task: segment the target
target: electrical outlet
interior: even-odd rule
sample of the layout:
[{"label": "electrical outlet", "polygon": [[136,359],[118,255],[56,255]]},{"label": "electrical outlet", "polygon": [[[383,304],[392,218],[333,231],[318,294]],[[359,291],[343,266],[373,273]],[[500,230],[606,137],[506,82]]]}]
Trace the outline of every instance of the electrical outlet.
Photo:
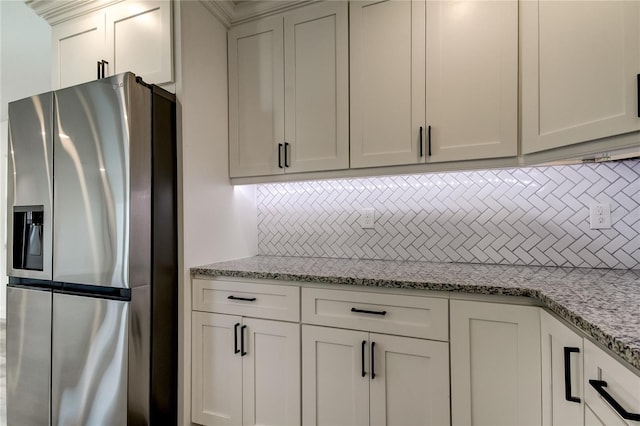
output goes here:
[{"label": "electrical outlet", "polygon": [[601,204],[594,204],[590,206],[590,229],[611,229],[611,222],[610,203],[603,203]]},{"label": "electrical outlet", "polygon": [[375,218],[375,210],[372,208],[365,208],[361,210],[360,218],[359,222],[362,229],[369,229],[374,228]]}]

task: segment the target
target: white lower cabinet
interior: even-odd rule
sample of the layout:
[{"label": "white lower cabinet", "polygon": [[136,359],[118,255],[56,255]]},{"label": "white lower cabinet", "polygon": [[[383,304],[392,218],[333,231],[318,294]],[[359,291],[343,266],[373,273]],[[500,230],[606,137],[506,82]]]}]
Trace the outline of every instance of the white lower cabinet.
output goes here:
[{"label": "white lower cabinet", "polygon": [[541,425],[540,339],[539,307],[453,300],[450,304],[451,395],[452,425]]},{"label": "white lower cabinet", "polygon": [[192,312],[192,422],[204,425],[292,425],[300,424],[300,325],[295,323],[248,318],[238,316],[200,312]]},{"label": "white lower cabinet", "polygon": [[217,278],[215,279],[193,279],[192,304],[193,308],[192,317],[192,422],[205,425],[300,425],[300,287],[288,285],[270,285],[251,281]]},{"label": "white lower cabinet", "polygon": [[542,397],[543,424],[551,426],[583,425],[585,421],[583,375],[583,338],[542,309],[540,320],[541,328]]},{"label": "white lower cabinet", "polygon": [[448,343],[444,342],[317,326],[303,325],[302,335],[303,383],[303,425],[449,425]]},{"label": "white lower cabinet", "polygon": [[627,368],[588,340],[584,338],[584,362],[585,410],[586,424],[605,425],[609,426],[618,425],[640,425],[640,377],[632,372]]}]

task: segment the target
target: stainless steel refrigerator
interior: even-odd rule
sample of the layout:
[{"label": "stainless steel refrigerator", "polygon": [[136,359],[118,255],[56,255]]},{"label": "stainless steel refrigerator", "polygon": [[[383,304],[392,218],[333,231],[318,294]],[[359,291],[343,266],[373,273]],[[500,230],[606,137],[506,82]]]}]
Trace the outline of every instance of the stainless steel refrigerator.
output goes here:
[{"label": "stainless steel refrigerator", "polygon": [[175,96],[128,73],[95,81],[9,103],[8,227],[7,346],[7,412],[9,425],[98,425],[177,424],[177,316],[176,133]]}]

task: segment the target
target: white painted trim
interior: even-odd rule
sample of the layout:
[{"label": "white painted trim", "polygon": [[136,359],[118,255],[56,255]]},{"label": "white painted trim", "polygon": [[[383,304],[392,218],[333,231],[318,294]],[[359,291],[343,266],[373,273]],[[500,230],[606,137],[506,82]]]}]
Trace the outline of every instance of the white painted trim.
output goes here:
[{"label": "white painted trim", "polygon": [[100,10],[106,7],[124,1],[122,0],[67,0],[61,1],[39,0],[26,0],[25,2],[35,13],[41,17],[48,23],[53,26],[62,22],[70,20],[80,16],[89,14]]}]

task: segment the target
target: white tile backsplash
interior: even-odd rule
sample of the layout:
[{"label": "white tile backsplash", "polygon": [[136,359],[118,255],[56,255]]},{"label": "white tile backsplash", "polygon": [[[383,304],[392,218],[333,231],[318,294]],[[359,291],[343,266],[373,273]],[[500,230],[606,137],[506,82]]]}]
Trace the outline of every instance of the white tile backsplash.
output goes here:
[{"label": "white tile backsplash", "polygon": [[[259,185],[256,190],[258,210],[258,252],[264,255],[431,261],[633,269],[640,268],[640,159],[606,163],[433,174]],[[589,224],[589,204],[611,203],[612,229],[591,230]],[[375,208],[375,229],[360,229],[359,214],[362,208]]]}]

